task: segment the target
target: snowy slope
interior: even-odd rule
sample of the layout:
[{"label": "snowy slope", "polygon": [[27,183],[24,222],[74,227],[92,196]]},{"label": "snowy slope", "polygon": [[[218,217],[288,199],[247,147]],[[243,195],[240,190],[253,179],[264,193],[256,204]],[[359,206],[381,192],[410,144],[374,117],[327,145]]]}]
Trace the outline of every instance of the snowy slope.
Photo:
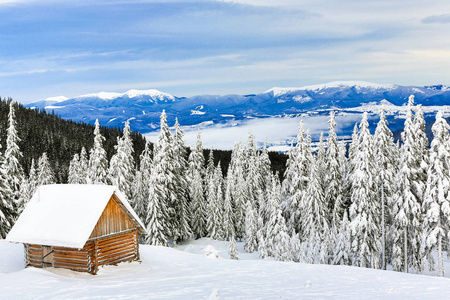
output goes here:
[{"label": "snowy slope", "polygon": [[[258,119],[273,124],[275,120],[323,116],[328,116],[331,109],[335,110],[337,115],[352,119],[360,119],[362,111],[369,111],[374,118],[383,104],[387,109],[387,117],[392,131],[402,128],[405,105],[409,96],[414,93],[416,104],[424,105],[425,117],[427,121],[434,119],[434,113],[442,107],[449,116],[450,112],[450,89],[442,85],[422,87],[392,85],[394,84],[377,84],[359,81],[342,81],[297,88],[274,88],[256,95],[227,95],[223,96],[207,95],[188,97],[177,97],[155,90],[133,90],[123,93],[101,93],[85,95],[62,101],[41,101],[29,104],[28,107],[37,107],[53,111],[64,118],[93,124],[97,117],[102,125],[122,127],[126,120],[132,118],[130,125],[132,129],[151,135],[159,129],[159,118],[163,109],[167,112],[169,125],[173,125],[177,116],[180,124],[197,132],[196,128],[220,129],[222,137],[234,135],[228,130],[232,127],[245,127],[251,120]],[[280,139],[283,143],[295,136],[279,131]],[[236,138],[230,143],[219,145],[213,144],[212,147],[231,149]],[[351,135],[354,123],[342,129],[344,135]],[[257,136],[259,144],[263,142],[266,136]],[[270,131],[272,126],[267,124],[265,131]],[[373,128],[374,121],[370,124]]]},{"label": "snowy slope", "polygon": [[[60,269],[47,269],[23,268],[23,249],[21,244],[11,244],[0,240],[0,294],[2,299],[185,299],[450,299],[450,279],[344,266],[315,265],[281,262],[257,259],[257,254],[243,254],[242,243],[238,243],[241,260],[235,261],[227,259],[227,243],[202,239],[175,249],[171,248],[150,246],[141,246],[140,250],[142,262],[127,263],[101,268],[97,276]],[[205,253],[213,253],[220,251],[218,259],[213,255],[206,256]]]}]

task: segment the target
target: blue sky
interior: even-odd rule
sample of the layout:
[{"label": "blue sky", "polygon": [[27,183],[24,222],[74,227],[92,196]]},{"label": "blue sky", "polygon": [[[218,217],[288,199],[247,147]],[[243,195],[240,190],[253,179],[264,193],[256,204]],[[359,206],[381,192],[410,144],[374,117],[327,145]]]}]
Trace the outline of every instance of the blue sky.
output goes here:
[{"label": "blue sky", "polygon": [[199,94],[238,94],[259,93],[276,86],[300,86],[339,80],[359,80],[406,85],[450,84],[450,1],[348,0],[335,1],[327,0],[257,0],[217,1],[196,0],[160,1],[86,1],[30,1],[0,0],[0,97],[10,97],[24,103],[59,95],[69,97],[102,91],[123,92],[132,89],[157,89],[178,96],[189,96]]}]

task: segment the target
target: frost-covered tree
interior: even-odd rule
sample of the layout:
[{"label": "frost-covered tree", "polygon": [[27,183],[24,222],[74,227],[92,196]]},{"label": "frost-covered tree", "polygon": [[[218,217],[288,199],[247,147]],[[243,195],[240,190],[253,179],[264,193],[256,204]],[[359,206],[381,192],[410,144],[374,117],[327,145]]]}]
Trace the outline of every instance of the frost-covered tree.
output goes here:
[{"label": "frost-covered tree", "polygon": [[248,200],[247,203],[246,207],[245,220],[245,243],[244,248],[247,252],[251,253],[256,251],[258,246],[257,239],[258,226],[257,221],[257,215],[256,210],[254,206],[250,200]]},{"label": "frost-covered tree", "polygon": [[147,210],[147,214],[145,220],[146,228],[148,233],[145,239],[146,244],[155,245],[168,246],[168,235],[169,229],[166,222],[168,218],[166,207],[161,203],[164,198],[161,194],[162,190],[160,186],[157,185],[161,183],[156,178],[157,174],[152,172],[150,180],[149,191],[149,196]]},{"label": "frost-covered tree", "polygon": [[336,265],[352,265],[351,252],[351,235],[347,213],[348,212],[344,212],[343,218],[340,224],[339,230],[334,242],[334,246],[335,244],[333,259],[332,263]]},{"label": "frost-covered tree", "polygon": [[187,153],[184,138],[184,132],[181,128],[177,118],[174,125],[175,131],[172,142],[173,142],[174,161],[175,169],[175,183],[177,199],[173,204],[175,209],[175,216],[172,218],[178,222],[175,228],[174,237],[175,241],[180,241],[188,239],[193,235],[190,226],[190,218],[188,204],[188,199],[189,195],[188,188],[188,182],[186,176],[188,170]]},{"label": "frost-covered tree", "polygon": [[437,265],[438,276],[444,276],[444,266],[443,259],[444,241],[448,238],[450,231],[450,176],[449,171],[450,167],[449,126],[443,116],[442,110],[436,114],[436,120],[432,128],[434,138],[431,144],[430,151],[430,161],[428,171],[428,177],[424,202],[423,207],[425,214],[423,225],[422,250],[423,255],[428,259],[429,266],[433,268],[434,263],[431,257],[431,251],[437,250],[438,266]]},{"label": "frost-covered tree", "polygon": [[392,242],[387,243],[390,247],[386,246],[386,233],[392,224],[392,216],[391,216],[393,197],[395,190],[395,176],[398,170],[398,148],[394,142],[392,133],[388,127],[388,123],[385,116],[385,109],[383,105],[380,111],[380,119],[375,130],[374,141],[374,153],[377,164],[376,163],[377,168],[375,182],[375,187],[377,191],[377,198],[380,199],[381,217],[380,223],[382,236],[381,241],[382,258],[381,263],[382,268],[386,270],[386,249],[389,254],[392,247]]},{"label": "frost-covered tree", "polygon": [[86,184],[88,180],[89,166],[89,159],[88,161],[87,153],[85,147],[82,147],[79,157],[79,170],[80,184]]},{"label": "frost-covered tree", "polygon": [[232,205],[233,205],[232,193],[233,187],[233,182],[231,168],[228,168],[226,181],[225,182],[225,190],[223,206],[223,223],[224,239],[229,240],[230,238],[235,236],[234,221],[234,214]]},{"label": "frost-covered tree", "polygon": [[[4,239],[14,223],[16,217],[15,207],[13,197],[13,192],[10,187],[7,179],[7,175],[4,168],[0,168],[0,238]],[[0,153],[0,166],[2,166],[4,162],[3,154]]]},{"label": "frost-covered tree", "polygon": [[277,175],[272,177],[271,190],[268,197],[269,203],[268,209],[270,216],[267,224],[266,225],[266,238],[265,242],[268,255],[279,259],[283,258],[286,252],[290,250],[285,248],[289,246],[287,246],[286,241],[287,229],[284,217],[282,216],[282,212],[280,207],[281,191],[281,185]]},{"label": "frost-covered tree", "polygon": [[81,184],[80,167],[79,157],[78,153],[75,153],[72,160],[70,162],[69,166],[68,179],[68,183],[71,184]]},{"label": "frost-covered tree", "polygon": [[233,180],[231,193],[233,202],[232,204],[234,209],[235,234],[236,238],[241,239],[245,236],[245,204],[248,200],[249,196],[247,183],[245,179],[245,165],[244,161],[245,157],[243,148],[242,147],[242,143],[236,143],[232,152],[232,156],[229,168],[231,168],[231,179]]},{"label": "frost-covered tree", "polygon": [[21,165],[19,161],[23,156],[19,148],[18,143],[21,141],[18,135],[16,127],[17,126],[15,118],[14,102],[11,101],[9,107],[8,123],[6,143],[6,148],[5,152],[4,157],[3,167],[5,171],[7,180],[12,192],[13,202],[17,207],[20,196],[21,183],[22,184],[24,177],[24,173]]},{"label": "frost-covered tree", "polygon": [[301,214],[300,203],[306,190],[309,178],[310,165],[312,158],[310,146],[310,143],[305,135],[304,125],[302,121],[300,121],[296,146],[291,148],[289,152],[289,157],[286,165],[285,178],[282,187],[282,207],[283,213],[288,222],[288,227],[290,231],[294,230],[297,232],[301,232]]},{"label": "frost-covered tree", "polygon": [[219,162],[215,170],[213,177],[211,177],[208,186],[208,191],[207,217],[207,222],[206,220],[208,237],[217,240],[221,240],[223,237],[223,183],[221,167]]},{"label": "frost-covered tree", "polygon": [[256,207],[258,203],[257,204],[259,192],[264,188],[264,181],[262,175],[263,175],[260,171],[260,167],[259,163],[260,163],[259,157],[254,139],[254,135],[250,132],[249,133],[247,147],[247,152],[246,159],[247,163],[246,182],[248,189],[248,200],[252,202],[252,205]]},{"label": "frost-covered tree", "polygon": [[373,142],[368,127],[367,114],[365,111],[361,121],[358,147],[355,155],[352,176],[352,188],[350,212],[351,244],[352,254],[354,258],[354,262],[355,266],[380,268],[379,253],[381,247],[380,238],[381,240],[380,222],[379,218],[380,214],[380,206],[376,197],[375,182],[375,175],[374,173],[376,169],[373,151]]},{"label": "frost-covered tree", "polygon": [[117,137],[117,144],[115,147],[116,153],[112,157],[110,161],[110,165],[109,170],[108,177],[111,184],[118,187],[120,191],[122,191],[128,199],[133,199],[132,191],[134,179],[134,175],[135,165],[133,155],[134,150],[131,138],[131,131],[129,123],[129,120],[127,120],[124,125],[122,137]]},{"label": "frost-covered tree", "polygon": [[229,244],[229,251],[230,259],[236,260],[240,259],[238,257],[238,252],[235,238],[233,235],[230,239]]},{"label": "frost-covered tree", "polygon": [[153,186],[155,196],[151,193],[151,197],[156,197],[160,208],[164,208],[163,218],[160,223],[164,226],[164,234],[167,238],[167,240],[174,239],[177,233],[178,220],[176,220],[176,213],[177,191],[175,176],[176,178],[176,166],[174,162],[174,154],[172,138],[167,122],[167,117],[165,111],[163,111],[160,118],[160,133],[154,146],[154,150],[153,165],[151,175],[152,180],[149,185]]},{"label": "frost-covered tree", "polygon": [[[325,201],[325,196],[321,185],[321,181],[319,177],[319,158],[311,163],[311,165],[309,181],[306,192],[303,197],[301,206],[302,216],[302,241],[308,241],[309,245],[308,252],[304,255],[314,259],[320,256],[327,259],[329,255],[325,245],[328,232],[330,227],[328,218],[328,207]],[[319,261],[322,263],[326,263],[326,261]]]},{"label": "frost-covered tree", "polygon": [[38,161],[37,178],[37,187],[44,185],[52,184],[56,183],[55,177],[46,153],[44,152],[41,156]]},{"label": "frost-covered tree", "polygon": [[95,184],[107,184],[108,167],[108,163],[107,159],[106,152],[103,147],[103,142],[105,139],[100,132],[100,125],[97,118],[95,123],[94,136],[94,142],[93,147],[90,152],[89,162],[88,183]]},{"label": "frost-covered tree", "polygon": [[133,199],[132,204],[135,211],[142,220],[146,219],[147,208],[149,196],[149,190],[152,162],[150,144],[147,140],[145,147],[140,156],[140,164],[139,169],[136,173],[133,191]]},{"label": "frost-covered tree", "polygon": [[188,161],[188,169],[187,178],[189,185],[189,196],[191,201],[189,206],[191,218],[191,228],[195,238],[199,238],[206,235],[206,204],[203,178],[205,175],[205,166],[204,168],[205,160],[203,154],[203,149],[200,132],[198,131],[196,146],[191,150]]},{"label": "frost-covered tree", "polygon": [[394,270],[408,272],[408,267],[412,266],[417,270],[421,270],[420,243],[420,237],[422,234],[422,201],[424,189],[424,185],[422,181],[422,168],[421,163],[422,159],[417,159],[424,155],[418,146],[417,139],[417,128],[414,124],[413,119],[413,99],[412,95],[409,99],[403,134],[402,135],[403,144],[400,150],[399,169],[395,179],[396,183],[396,192],[393,199],[393,208],[392,213],[393,217],[392,234],[391,232],[393,246],[392,251],[392,264]]},{"label": "frost-covered tree", "polygon": [[329,132],[327,141],[326,158],[325,166],[326,164],[325,181],[324,179],[325,187],[324,200],[328,208],[328,214],[330,218],[329,220],[331,227],[338,227],[341,219],[342,219],[344,208],[342,188],[343,177],[339,150],[335,128],[336,128],[335,114],[332,110],[328,123],[329,123]]}]

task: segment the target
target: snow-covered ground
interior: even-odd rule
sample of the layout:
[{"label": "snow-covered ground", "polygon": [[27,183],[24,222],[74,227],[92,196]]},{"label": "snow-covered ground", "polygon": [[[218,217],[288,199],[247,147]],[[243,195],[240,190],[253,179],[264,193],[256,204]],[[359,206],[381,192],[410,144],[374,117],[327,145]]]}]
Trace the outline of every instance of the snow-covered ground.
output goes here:
[{"label": "snow-covered ground", "polygon": [[[96,276],[60,269],[39,269],[23,267],[23,245],[0,241],[0,299],[24,299],[325,299],[450,299],[450,279],[431,276],[407,274],[394,272],[343,266],[313,265],[258,259],[257,254],[244,253],[243,243],[238,243],[240,261],[228,260],[228,243],[202,239],[174,248],[147,246],[140,246],[141,263],[135,262],[101,268]],[[446,273],[450,274],[448,261]]]}]

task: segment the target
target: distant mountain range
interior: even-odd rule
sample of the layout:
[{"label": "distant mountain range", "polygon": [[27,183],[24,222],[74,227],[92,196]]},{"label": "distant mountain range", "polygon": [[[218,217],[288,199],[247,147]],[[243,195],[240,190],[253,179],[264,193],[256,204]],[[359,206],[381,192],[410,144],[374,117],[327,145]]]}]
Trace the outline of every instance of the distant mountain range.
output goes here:
[{"label": "distant mountain range", "polygon": [[[379,84],[357,81],[344,81],[296,88],[273,88],[263,93],[248,95],[204,95],[189,97],[177,97],[155,90],[133,90],[123,93],[108,93],[104,92],[79,96],[74,98],[54,97],[28,104],[27,107],[36,107],[54,112],[64,118],[93,124],[97,118],[103,126],[121,127],[128,118],[133,129],[145,134],[159,129],[159,118],[162,111],[166,111],[170,125],[178,118],[181,125],[189,127],[204,127],[219,126],[223,128],[239,125],[253,119],[283,119],[321,116],[328,115],[331,109],[340,117],[360,115],[363,111],[367,111],[372,115],[371,122],[373,126],[377,121],[377,114],[381,106],[385,106],[391,129],[396,130],[403,127],[402,117],[406,110],[405,106],[410,95],[415,95],[415,103],[423,105],[426,120],[433,120],[436,110],[443,109],[448,115],[450,111],[450,87],[439,85],[421,87],[415,86],[402,86],[390,84]],[[354,122],[340,128],[341,134],[350,135]]]}]

